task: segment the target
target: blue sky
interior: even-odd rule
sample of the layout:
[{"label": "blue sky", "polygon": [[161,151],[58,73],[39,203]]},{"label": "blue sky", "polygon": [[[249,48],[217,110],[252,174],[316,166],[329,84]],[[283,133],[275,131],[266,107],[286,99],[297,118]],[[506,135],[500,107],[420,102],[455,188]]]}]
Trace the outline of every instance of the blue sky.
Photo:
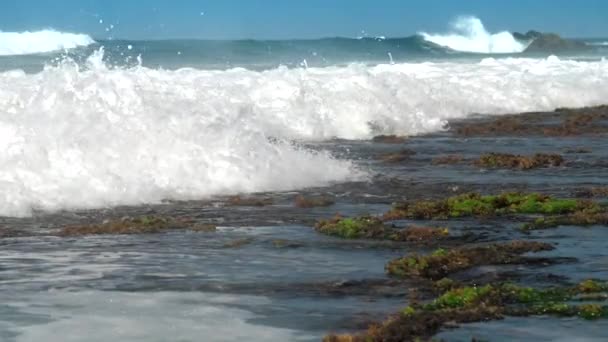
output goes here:
[{"label": "blue sky", "polygon": [[191,38],[226,39],[244,38],[269,39],[296,38],[309,38],[339,36],[354,37],[362,35],[362,31],[370,35],[407,36],[419,31],[446,32],[449,21],[460,15],[474,15],[481,18],[489,31],[535,29],[555,32],[572,37],[608,37],[608,0],[471,0],[467,1],[411,0],[197,0],[0,0],[0,31],[16,31],[52,28],[64,31],[88,33],[97,38],[121,38],[146,39]]}]

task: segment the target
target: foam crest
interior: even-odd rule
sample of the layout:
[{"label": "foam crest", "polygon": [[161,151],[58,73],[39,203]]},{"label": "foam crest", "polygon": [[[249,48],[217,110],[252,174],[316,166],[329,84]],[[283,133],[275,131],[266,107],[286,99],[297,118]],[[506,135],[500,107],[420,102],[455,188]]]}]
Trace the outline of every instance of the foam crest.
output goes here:
[{"label": "foam crest", "polygon": [[451,28],[452,32],[445,34],[438,34],[420,33],[425,40],[446,47],[456,51],[479,53],[519,53],[524,51],[527,45],[516,40],[511,33],[506,31],[493,34],[488,32],[480,19],[473,17],[460,17],[451,24]]},{"label": "foam crest", "polygon": [[78,34],[61,32],[53,30],[43,30],[31,32],[4,32],[0,31],[0,56],[15,55],[22,55],[43,53],[67,49],[71,49],[82,46],[87,46],[93,44],[94,40],[89,36],[85,34]]},{"label": "foam crest", "polygon": [[430,63],[295,69],[280,68],[261,72],[242,69],[219,71],[184,69],[172,71],[136,67],[131,69],[107,68],[102,62],[102,53],[92,56],[86,70],[68,62],[33,75],[14,70],[0,74],[0,166],[0,215],[28,215],[32,208],[50,210],[158,202],[163,199],[196,199],[217,194],[296,189],[362,178],[351,162],[336,159],[326,153],[307,150],[282,140],[324,140],[332,138],[365,139],[378,134],[399,134],[412,135],[442,130],[448,118],[462,118],[474,113],[502,113],[553,109],[557,107],[602,104],[608,96],[608,63],[565,61],[552,57],[544,60],[526,59],[486,59],[479,63]]}]

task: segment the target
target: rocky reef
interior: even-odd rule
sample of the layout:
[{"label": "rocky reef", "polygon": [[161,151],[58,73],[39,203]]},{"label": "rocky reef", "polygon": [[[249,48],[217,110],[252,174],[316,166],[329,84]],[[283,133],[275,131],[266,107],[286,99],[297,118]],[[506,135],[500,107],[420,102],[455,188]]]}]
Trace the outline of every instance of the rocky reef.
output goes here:
[{"label": "rocky reef", "polygon": [[554,53],[578,51],[591,49],[590,47],[581,41],[564,38],[554,33],[544,33],[532,30],[524,34],[517,32],[513,33],[514,38],[518,40],[529,44],[524,52],[535,53],[539,53],[543,52],[548,53]]}]

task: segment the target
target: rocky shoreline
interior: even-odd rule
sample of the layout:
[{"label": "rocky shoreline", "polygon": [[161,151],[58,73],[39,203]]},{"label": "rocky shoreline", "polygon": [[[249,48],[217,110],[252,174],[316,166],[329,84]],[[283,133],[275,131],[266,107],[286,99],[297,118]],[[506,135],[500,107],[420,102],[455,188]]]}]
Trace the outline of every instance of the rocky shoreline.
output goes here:
[{"label": "rocky shoreline", "polygon": [[[60,243],[77,243],[87,239],[174,235],[188,234],[196,239],[220,239],[215,248],[221,253],[239,253],[252,246],[274,253],[303,250],[343,251],[389,251],[396,256],[385,260],[385,277],[283,281],[264,284],[202,281],[183,287],[195,291],[288,297],[361,298],[371,302],[386,300],[401,308],[399,312],[371,313],[361,312],[325,328],[327,342],[432,340],[438,332],[448,333],[462,324],[500,320],[506,317],[569,317],[594,321],[608,317],[608,281],[600,270],[582,268],[578,276],[563,272],[582,263],[581,256],[562,253],[562,245],[576,243],[576,236],[544,239],[542,233],[566,227],[588,231],[592,234],[608,227],[608,183],[603,173],[607,165],[608,105],[589,108],[558,109],[554,112],[488,116],[451,122],[448,131],[423,137],[379,137],[367,142],[345,142],[348,148],[355,148],[378,173],[372,181],[297,192],[260,194],[149,206],[73,213],[40,214],[28,219],[0,218],[0,237],[3,242],[24,239],[51,239]],[[257,236],[222,237],[222,227],[261,227],[293,225],[324,240],[307,240],[297,236],[284,238]]]}]

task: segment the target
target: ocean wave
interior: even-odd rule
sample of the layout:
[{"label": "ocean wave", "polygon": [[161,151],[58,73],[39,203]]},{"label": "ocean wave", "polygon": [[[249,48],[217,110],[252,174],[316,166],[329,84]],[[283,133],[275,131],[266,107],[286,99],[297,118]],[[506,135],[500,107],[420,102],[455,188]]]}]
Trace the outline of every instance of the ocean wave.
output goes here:
[{"label": "ocean wave", "polygon": [[511,33],[506,31],[497,33],[489,33],[485,28],[481,20],[475,17],[468,16],[466,17],[461,17],[454,21],[451,25],[452,32],[445,34],[433,34],[422,32],[421,35],[424,39],[435,44],[449,48],[456,51],[478,53],[521,53],[526,49],[527,45],[515,39]]},{"label": "ocean wave", "polygon": [[0,56],[36,54],[56,51],[90,45],[95,42],[91,37],[85,34],[78,34],[61,32],[53,30],[42,30],[31,32],[4,32],[0,31]]},{"label": "ocean wave", "polygon": [[561,61],[556,57],[545,59],[486,59],[479,63],[417,63],[371,66],[354,64],[344,67],[298,69],[278,68],[266,71],[181,69],[175,71],[137,67],[127,69],[106,67],[99,51],[90,58],[86,69],[68,61],[35,74],[13,71],[0,73],[0,197],[0,215],[28,215],[32,209],[56,210],[159,202],[164,199],[195,199],[218,194],[296,189],[365,178],[352,161],[337,159],[325,152],[314,152],[283,141],[300,140],[324,140],[333,138],[366,139],[378,134],[420,134],[444,129],[447,118],[462,118],[474,113],[499,113],[552,109],[556,107],[601,104],[608,96],[608,62]]}]

